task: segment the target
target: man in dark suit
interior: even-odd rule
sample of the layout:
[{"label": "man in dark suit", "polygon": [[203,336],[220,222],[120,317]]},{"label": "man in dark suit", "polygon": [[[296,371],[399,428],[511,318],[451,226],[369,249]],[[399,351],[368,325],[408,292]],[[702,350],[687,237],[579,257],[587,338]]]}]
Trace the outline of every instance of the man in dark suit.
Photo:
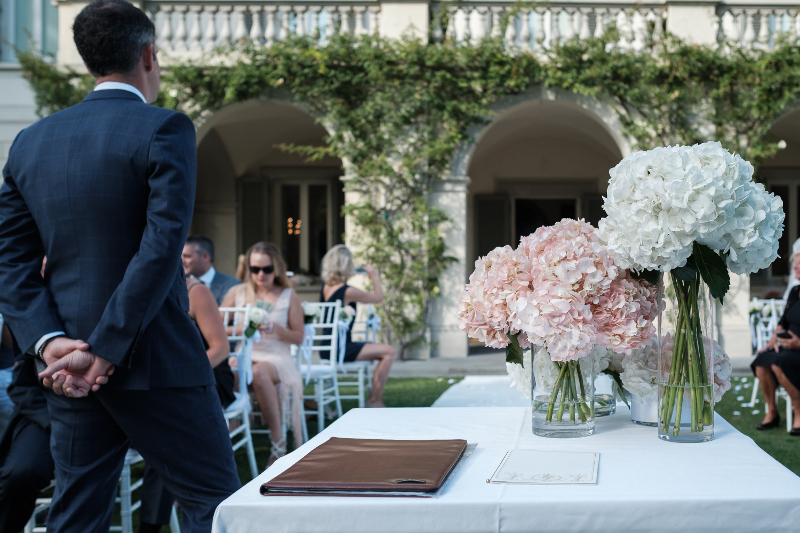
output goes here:
[{"label": "man in dark suit", "polygon": [[[196,175],[195,129],[184,114],[147,105],[157,98],[160,71],[156,55],[154,26],[144,13],[123,0],[95,0],[76,17],[73,28],[76,47],[98,85],[81,103],[39,121],[19,134],[9,151],[0,197],[0,307],[19,349],[43,360],[49,366],[38,375],[43,378],[51,424],[51,448],[56,470],[56,487],[48,520],[48,532],[107,532],[112,517],[113,501],[126,450],[132,445],[159,474],[184,511],[183,531],[210,531],[215,506],[239,487],[230,441],[214,385],[214,377],[199,334],[188,315],[189,303],[180,255],[192,215]],[[37,273],[44,255],[48,258],[44,279]]]},{"label": "man in dark suit", "polygon": [[214,255],[214,245],[210,239],[202,235],[192,235],[187,238],[182,254],[182,259],[185,272],[187,276],[195,277],[209,287],[219,306],[230,288],[241,283],[238,279],[219,272],[213,267]]}]

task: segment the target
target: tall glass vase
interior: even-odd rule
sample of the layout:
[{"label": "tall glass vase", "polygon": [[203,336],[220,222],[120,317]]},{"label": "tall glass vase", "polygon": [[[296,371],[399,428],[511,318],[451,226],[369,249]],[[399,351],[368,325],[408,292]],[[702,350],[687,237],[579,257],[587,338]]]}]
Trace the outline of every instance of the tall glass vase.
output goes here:
[{"label": "tall glass vase", "polygon": [[576,361],[563,362],[553,361],[546,349],[533,347],[532,382],[532,425],[534,434],[542,437],[565,438],[590,436],[595,430],[594,395],[594,366],[590,356]]},{"label": "tall glass vase", "polygon": [[715,345],[714,303],[707,287],[698,274],[688,277],[680,270],[663,274],[658,296],[663,297],[666,306],[659,316],[660,353],[659,357],[658,418],[658,434],[660,439],[675,442],[704,442],[714,439],[714,374],[712,352]]}]

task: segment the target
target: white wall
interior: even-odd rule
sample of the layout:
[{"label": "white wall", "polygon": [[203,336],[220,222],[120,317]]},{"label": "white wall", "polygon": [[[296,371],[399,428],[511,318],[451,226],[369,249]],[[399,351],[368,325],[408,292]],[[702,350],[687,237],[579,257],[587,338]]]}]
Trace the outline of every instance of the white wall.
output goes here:
[{"label": "white wall", "polygon": [[0,63],[0,104],[0,168],[4,167],[10,147],[15,137],[21,130],[35,122],[38,118],[35,113],[35,105],[33,93],[27,82],[22,76],[18,65]]}]

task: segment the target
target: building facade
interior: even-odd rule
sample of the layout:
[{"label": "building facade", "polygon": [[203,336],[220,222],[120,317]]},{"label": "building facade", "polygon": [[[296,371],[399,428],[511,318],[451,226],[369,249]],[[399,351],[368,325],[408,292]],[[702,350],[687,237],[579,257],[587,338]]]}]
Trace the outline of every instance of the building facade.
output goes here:
[{"label": "building facade", "polygon": [[[436,45],[446,39],[473,43],[490,34],[534,53],[563,39],[599,36],[611,22],[621,29],[620,47],[639,50],[666,31],[700,45],[733,41],[737,47],[771,47],[782,32],[800,36],[797,3],[780,0],[746,1],[667,0],[555,1],[527,8],[506,0],[445,2],[336,0],[315,1],[201,0],[157,0],[138,3],[156,24],[158,44],[164,66],[202,57],[217,45],[242,41],[269,43],[295,35],[320,35],[321,42],[336,32],[375,33],[394,39],[409,33]],[[434,301],[429,323],[433,348],[414,354],[419,357],[462,357],[468,355],[468,338],[457,328],[456,303],[476,259],[498,245],[516,244],[521,236],[566,217],[582,217],[595,224],[603,216],[602,202],[611,169],[632,150],[614,111],[606,102],[559,90],[537,87],[495,103],[492,122],[474,129],[472,139],[454,158],[451,176],[437,184],[429,199],[451,218],[446,234],[449,254],[458,258],[441,279],[442,295]],[[310,113],[289,101],[265,98],[232,104],[214,113],[198,126],[198,184],[192,231],[210,236],[217,246],[216,267],[230,274],[235,270],[237,255],[257,240],[270,240],[282,247],[290,268],[298,273],[300,297],[313,301],[318,296],[320,261],[326,250],[339,242],[348,222],[339,213],[348,199],[342,188],[342,162],[331,158],[311,163],[275,148],[282,143],[322,145],[328,132]],[[785,284],[791,245],[800,235],[800,111],[789,112],[774,123],[771,132],[788,146],[761,168],[769,189],[783,198],[787,219],[779,260],[767,271],[750,277],[736,276],[717,321],[722,344],[732,357],[750,357],[747,303],[751,296],[763,296]],[[59,65],[83,68],[71,38],[71,23],[87,2],[67,0],[0,0],[0,37],[22,49],[33,45],[54,56]],[[11,47],[0,44],[0,164],[17,132],[35,119],[32,93],[22,78]],[[501,29],[501,19],[514,8],[512,23]]]}]

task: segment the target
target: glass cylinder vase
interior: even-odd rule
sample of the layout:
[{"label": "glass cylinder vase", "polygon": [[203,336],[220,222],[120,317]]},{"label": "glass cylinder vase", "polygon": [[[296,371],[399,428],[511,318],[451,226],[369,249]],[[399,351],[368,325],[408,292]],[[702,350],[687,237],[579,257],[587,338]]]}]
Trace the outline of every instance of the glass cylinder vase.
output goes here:
[{"label": "glass cylinder vase", "polygon": [[602,372],[595,376],[594,387],[595,418],[612,415],[616,412],[616,387],[613,378]]},{"label": "glass cylinder vase", "polygon": [[688,443],[711,441],[714,437],[714,389],[713,350],[718,346],[715,341],[714,304],[708,288],[697,273],[688,276],[683,269],[662,274],[658,295],[663,298],[665,306],[659,316],[660,349],[658,367],[659,384],[658,391],[658,436],[663,440]]},{"label": "glass cylinder vase", "polygon": [[532,378],[532,426],[534,434],[542,437],[563,438],[582,437],[592,435],[595,430],[594,395],[594,366],[590,357],[580,359],[576,361],[563,362],[553,361],[546,349],[534,347],[533,351]]},{"label": "glass cylinder vase", "polygon": [[631,421],[637,424],[648,426],[658,426],[658,404],[656,396],[648,397],[643,397],[637,394],[632,394],[630,401]]}]

